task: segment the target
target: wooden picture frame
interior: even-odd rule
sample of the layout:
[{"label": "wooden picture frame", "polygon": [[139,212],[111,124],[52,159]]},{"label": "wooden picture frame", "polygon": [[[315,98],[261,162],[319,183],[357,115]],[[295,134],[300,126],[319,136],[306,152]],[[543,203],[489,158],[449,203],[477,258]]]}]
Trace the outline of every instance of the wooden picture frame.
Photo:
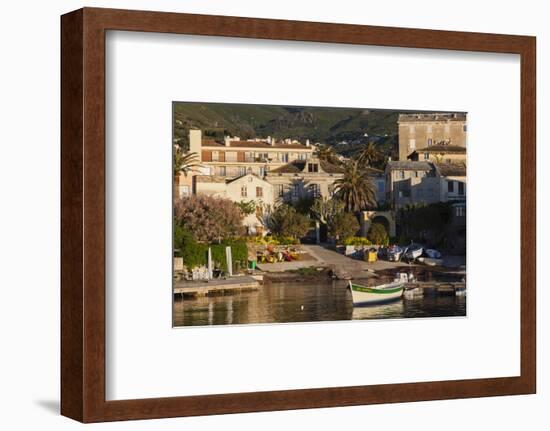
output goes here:
[{"label": "wooden picture frame", "polygon": [[[85,8],[61,16],[61,118],[61,232],[61,414],[83,422],[91,422],[341,406],[535,393],[536,387],[536,179],[535,172],[536,108],[535,73],[536,41],[534,37],[294,21],[89,8]],[[325,388],[110,401],[106,401],[105,329],[105,34],[107,30],[116,30],[335,43],[519,54],[521,61],[521,376],[513,377]]]}]

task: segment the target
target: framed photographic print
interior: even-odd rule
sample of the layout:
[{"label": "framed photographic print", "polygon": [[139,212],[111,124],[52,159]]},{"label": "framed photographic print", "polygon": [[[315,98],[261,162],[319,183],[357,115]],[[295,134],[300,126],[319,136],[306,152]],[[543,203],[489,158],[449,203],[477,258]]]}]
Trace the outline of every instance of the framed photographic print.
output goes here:
[{"label": "framed photographic print", "polygon": [[536,384],[535,241],[535,37],[152,12],[86,8],[62,16],[62,127],[61,414],[85,422],[138,419],[535,393]]}]

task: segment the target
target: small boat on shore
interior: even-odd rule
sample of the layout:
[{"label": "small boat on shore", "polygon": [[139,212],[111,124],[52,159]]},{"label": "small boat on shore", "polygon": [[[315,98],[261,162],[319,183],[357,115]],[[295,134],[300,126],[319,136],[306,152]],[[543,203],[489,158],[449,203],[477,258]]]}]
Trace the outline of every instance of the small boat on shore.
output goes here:
[{"label": "small boat on shore", "polygon": [[418,258],[422,255],[423,250],[422,246],[421,246],[417,244],[412,244],[406,249],[405,253],[405,257],[410,260],[414,260]]},{"label": "small boat on shore", "polygon": [[349,287],[351,291],[354,306],[361,305],[369,305],[383,303],[399,299],[403,293],[405,283],[402,281],[394,281],[394,282],[371,287],[362,285],[349,281]]},{"label": "small boat on shore", "polygon": [[425,253],[429,258],[436,259],[441,259],[442,255],[441,252],[438,251],[434,249],[427,249],[426,248]]},{"label": "small boat on shore", "polygon": [[395,262],[399,261],[403,252],[403,249],[397,245],[391,245],[387,250],[387,257],[389,261],[395,261]]}]

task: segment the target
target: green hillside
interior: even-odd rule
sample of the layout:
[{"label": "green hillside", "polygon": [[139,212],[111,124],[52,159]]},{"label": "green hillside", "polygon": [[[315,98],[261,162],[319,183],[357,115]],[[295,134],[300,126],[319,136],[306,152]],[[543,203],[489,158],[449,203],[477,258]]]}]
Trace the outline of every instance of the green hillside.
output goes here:
[{"label": "green hillside", "polygon": [[290,138],[299,140],[324,143],[335,146],[345,140],[349,145],[337,145],[336,150],[344,154],[356,151],[367,142],[365,132],[372,138],[376,138],[381,151],[390,156],[396,144],[398,111],[340,108],[295,107],[283,106],[195,103],[175,102],[173,106],[174,120],[174,136],[183,146],[187,145],[188,128],[201,128],[206,135],[221,139],[226,135],[239,136],[244,139],[248,138],[272,136],[278,139]]}]

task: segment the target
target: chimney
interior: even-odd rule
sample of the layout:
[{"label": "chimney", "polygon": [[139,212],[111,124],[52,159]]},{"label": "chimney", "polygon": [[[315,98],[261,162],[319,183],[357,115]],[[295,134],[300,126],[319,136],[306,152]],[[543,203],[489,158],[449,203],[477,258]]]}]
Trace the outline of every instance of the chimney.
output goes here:
[{"label": "chimney", "polygon": [[310,142],[309,139],[306,139],[306,144],[305,144],[308,148],[310,146]]},{"label": "chimney", "polygon": [[231,140],[230,136],[224,136],[224,143],[226,147],[229,147],[230,146],[230,142]]},{"label": "chimney", "polygon": [[202,131],[199,129],[190,129],[189,132],[189,152],[192,153],[196,153],[198,157],[199,161],[202,161],[201,153],[202,141]]}]

